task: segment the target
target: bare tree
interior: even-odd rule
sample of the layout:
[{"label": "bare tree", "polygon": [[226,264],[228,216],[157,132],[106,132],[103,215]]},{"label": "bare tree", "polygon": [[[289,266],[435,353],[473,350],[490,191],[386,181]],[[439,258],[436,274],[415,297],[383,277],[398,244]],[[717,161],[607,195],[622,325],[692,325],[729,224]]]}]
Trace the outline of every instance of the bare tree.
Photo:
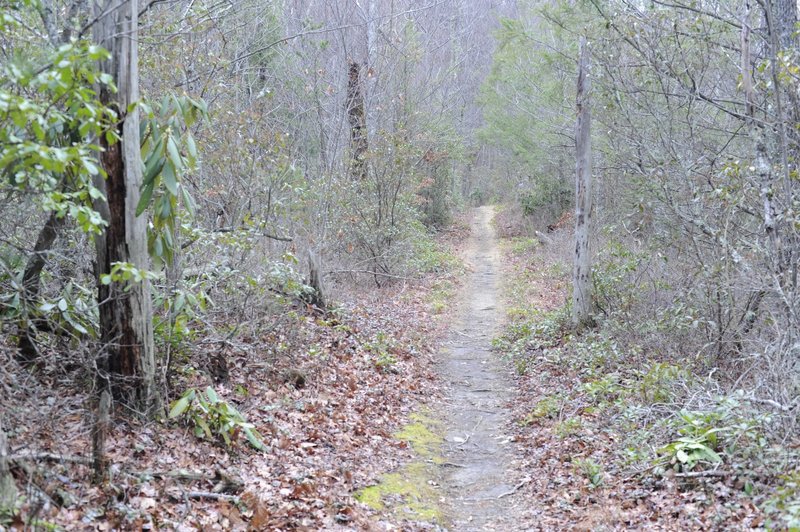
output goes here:
[{"label": "bare tree", "polygon": [[105,150],[100,160],[107,175],[105,186],[106,204],[103,209],[108,225],[105,235],[97,239],[97,271],[99,282],[99,308],[101,333],[104,346],[98,362],[102,387],[109,387],[115,399],[145,414],[152,414],[159,408],[160,402],[155,383],[155,351],[153,338],[152,307],[149,282],[146,277],[140,282],[102,282],[103,276],[110,275],[115,265],[124,264],[147,271],[149,265],[146,219],[136,214],[142,180],[138,110],[132,107],[139,99],[138,50],[138,0],[109,0],[96,7],[95,41],[109,50],[111,58],[101,64],[101,70],[112,76],[118,89],[115,95],[104,89],[100,94],[104,103],[115,108],[118,116],[117,131],[120,141],[109,143],[104,137],[101,141]]},{"label": "bare tree", "polygon": [[577,111],[576,136],[576,162],[575,249],[573,279],[573,323],[578,329],[590,323],[592,310],[590,236],[592,209],[592,188],[591,113],[589,103],[590,90],[588,46],[584,38],[580,45],[580,52],[576,99]]}]

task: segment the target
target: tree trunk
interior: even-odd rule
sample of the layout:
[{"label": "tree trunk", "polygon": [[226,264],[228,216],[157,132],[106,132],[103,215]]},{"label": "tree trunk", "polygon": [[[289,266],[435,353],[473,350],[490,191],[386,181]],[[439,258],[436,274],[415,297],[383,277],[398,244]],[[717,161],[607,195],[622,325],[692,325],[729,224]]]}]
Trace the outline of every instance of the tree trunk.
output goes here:
[{"label": "tree trunk", "polygon": [[[94,40],[111,52],[111,59],[101,64],[101,69],[112,76],[118,89],[116,95],[102,89],[100,96],[104,103],[116,108],[119,119],[117,126],[121,141],[110,145],[102,138],[104,152],[100,160],[107,175],[105,186],[107,208],[101,209],[107,215],[108,227],[103,237],[97,239],[98,275],[108,274],[115,263],[128,263],[139,269],[149,269],[147,245],[146,219],[135,215],[142,181],[138,110],[129,110],[130,105],[138,101],[138,0],[108,0],[98,9]],[[152,305],[149,282],[144,280],[138,283],[126,282],[105,284],[99,282],[99,307],[101,334],[104,348],[98,361],[102,389],[108,387],[116,401],[145,415],[151,415],[161,407],[155,383],[155,360],[152,319]]]},{"label": "tree trunk", "polygon": [[[57,216],[53,211],[39,234],[32,254],[29,258],[24,271],[22,280],[24,297],[27,305],[34,305],[39,295],[41,283],[41,272],[45,265],[47,255],[57,237],[59,229],[64,225],[64,219]],[[19,329],[18,350],[18,355],[20,362],[27,364],[34,362],[38,356],[38,352],[35,340],[35,329],[31,326],[30,319],[28,323],[22,324]]]},{"label": "tree trunk", "polygon": [[592,209],[591,141],[590,130],[591,117],[589,103],[590,83],[588,77],[589,69],[588,46],[583,39],[580,48],[579,68],[576,99],[577,109],[576,140],[576,194],[575,217],[575,251],[573,281],[573,325],[579,329],[590,324],[592,307],[591,281],[590,232]]},{"label": "tree trunk", "polygon": [[360,65],[352,60],[349,64],[349,73],[347,99],[347,110],[351,134],[352,166],[353,176],[359,180],[367,180],[367,167],[365,159],[368,149],[365,107],[360,72]]},{"label": "tree trunk", "polygon": [[308,285],[313,289],[313,293],[307,295],[306,300],[309,304],[313,305],[321,309],[326,309],[327,301],[322,279],[323,275],[320,264],[319,258],[313,251],[309,250],[308,255],[309,274]]}]

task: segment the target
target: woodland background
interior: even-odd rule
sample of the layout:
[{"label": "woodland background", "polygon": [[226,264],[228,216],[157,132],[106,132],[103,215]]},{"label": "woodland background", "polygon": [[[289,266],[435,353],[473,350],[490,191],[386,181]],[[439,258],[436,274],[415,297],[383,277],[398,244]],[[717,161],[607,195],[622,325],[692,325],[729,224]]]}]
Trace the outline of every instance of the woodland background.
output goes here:
[{"label": "woodland background", "polygon": [[[727,479],[754,500],[769,527],[800,526],[796,454],[800,377],[798,346],[798,192],[800,48],[795,1],[525,0],[169,1],[4,0],[0,17],[0,395],[0,484],[0,523],[86,520],[85,507],[104,507],[105,522],[150,520],[150,482],[165,482],[164,467],[185,467],[211,448],[226,465],[188,480],[217,486],[229,481],[230,452],[288,452],[313,432],[313,409],[340,412],[367,453],[350,465],[397,459],[369,438],[390,433],[394,415],[407,414],[412,399],[428,393],[432,336],[424,313],[445,313],[460,267],[442,241],[459,239],[458,212],[487,202],[504,205],[495,223],[521,265],[507,332],[496,344],[525,377],[568,359],[582,387],[573,395],[556,389],[529,399],[530,423],[565,423],[565,405],[606,409],[631,438],[609,452],[638,476],[676,472],[687,478]],[[575,88],[581,38],[590,50],[594,191],[592,327],[572,331],[567,300],[575,178]],[[259,523],[360,523],[362,509],[344,495],[368,482],[368,471],[323,487],[274,468],[257,479],[232,480],[214,493],[231,495],[273,478],[279,484],[237,518]],[[195,439],[175,427],[188,427],[209,447],[178,464],[155,464],[157,450]],[[294,414],[280,396],[300,401],[308,386],[345,395]],[[77,446],[87,462],[64,464],[64,483],[35,465],[75,453]],[[120,478],[119,464],[152,473],[90,489],[87,476]],[[359,428],[382,400],[392,412],[379,428]],[[536,267],[557,297],[547,305],[536,299]],[[591,462],[583,466],[589,483],[599,474]],[[262,409],[276,393],[275,413]],[[338,459],[331,449],[319,461]]]}]

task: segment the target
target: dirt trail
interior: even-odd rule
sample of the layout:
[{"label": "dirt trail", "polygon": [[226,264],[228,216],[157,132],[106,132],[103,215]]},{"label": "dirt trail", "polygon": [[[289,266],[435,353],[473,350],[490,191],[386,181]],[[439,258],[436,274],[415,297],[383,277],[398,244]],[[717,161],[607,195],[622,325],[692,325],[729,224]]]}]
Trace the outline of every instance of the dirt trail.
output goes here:
[{"label": "dirt trail", "polygon": [[511,530],[516,529],[514,491],[520,480],[512,469],[513,445],[504,431],[510,412],[507,404],[513,393],[511,376],[491,348],[491,342],[498,330],[502,316],[499,293],[501,255],[491,222],[494,214],[493,207],[485,206],[477,209],[473,217],[471,235],[465,249],[465,258],[470,272],[461,293],[449,336],[442,353],[442,375],[447,386],[445,407],[442,415],[446,428],[444,449],[445,463],[444,487],[447,495],[445,506],[452,530]]}]

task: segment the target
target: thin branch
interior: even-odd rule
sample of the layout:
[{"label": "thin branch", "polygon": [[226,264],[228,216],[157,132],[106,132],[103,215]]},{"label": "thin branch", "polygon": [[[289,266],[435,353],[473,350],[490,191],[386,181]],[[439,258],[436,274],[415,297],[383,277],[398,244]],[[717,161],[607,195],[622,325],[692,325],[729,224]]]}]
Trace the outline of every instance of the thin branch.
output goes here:
[{"label": "thin branch", "polygon": [[354,273],[363,274],[376,275],[378,276],[397,279],[406,280],[417,280],[413,278],[401,276],[378,272],[370,270],[363,270],[355,269],[353,270],[338,270],[326,272],[325,271],[324,275],[348,274],[356,274]]}]

